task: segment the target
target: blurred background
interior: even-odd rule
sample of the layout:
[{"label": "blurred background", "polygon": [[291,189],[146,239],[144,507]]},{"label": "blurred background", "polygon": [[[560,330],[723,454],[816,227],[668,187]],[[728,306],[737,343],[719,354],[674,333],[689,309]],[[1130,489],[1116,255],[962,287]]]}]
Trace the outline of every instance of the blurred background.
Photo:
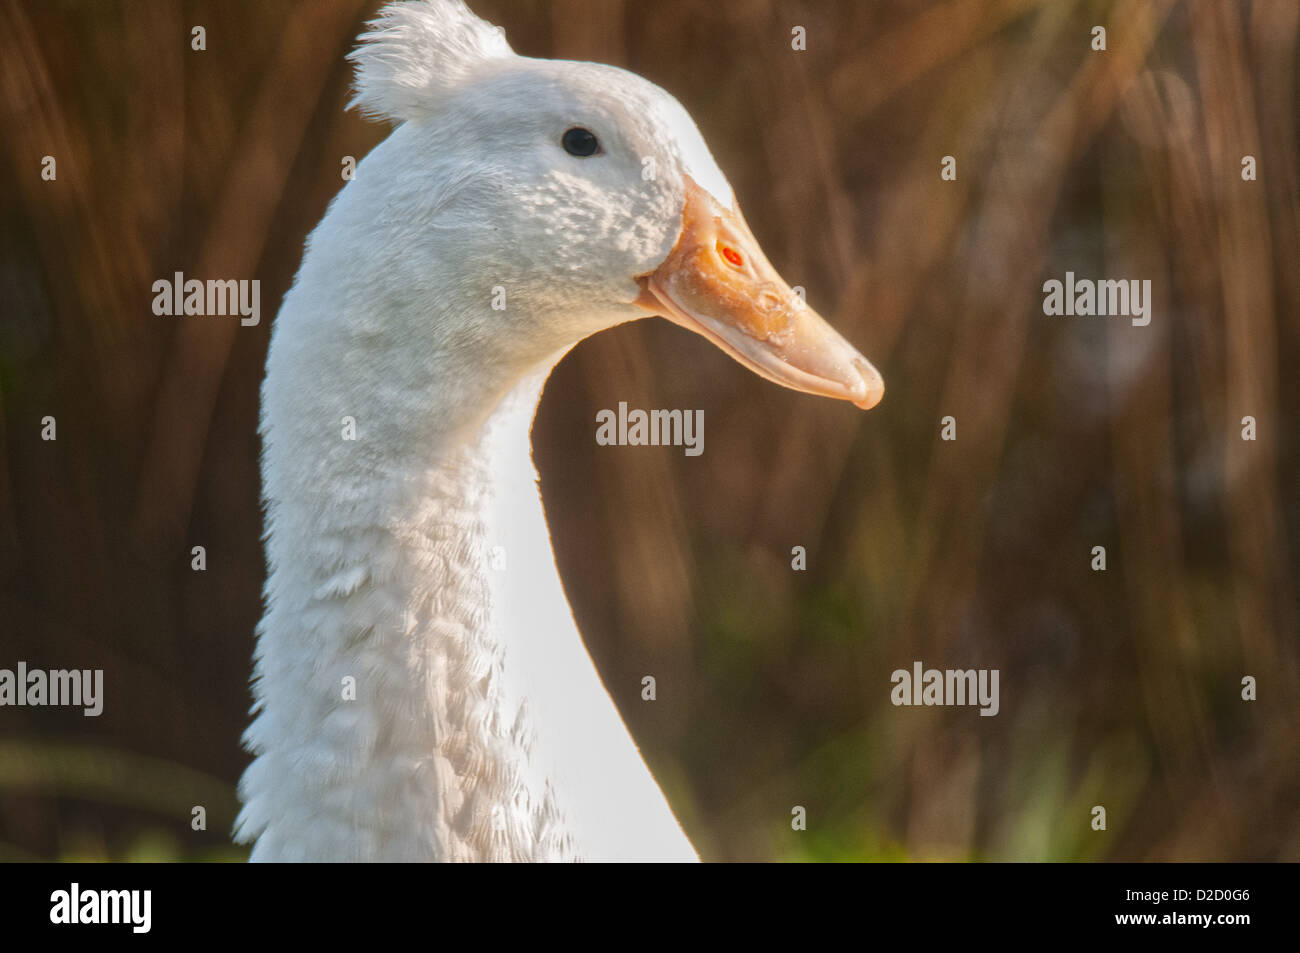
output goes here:
[{"label": "blurred background", "polygon": [[[775,388],[665,320],[626,325],[581,343],[552,376],[533,436],[561,574],[593,658],[687,831],[706,860],[1300,860],[1300,646],[1297,641],[1300,427],[1300,192],[1296,103],[1298,5],[1291,0],[1104,2],[1097,0],[808,0],[471,0],[525,54],[618,63],[666,87],[693,113],[776,268],[884,372],[887,398],[872,412]],[[303,241],[341,185],[341,156],[363,156],[388,130],[345,110],[350,74],[343,58],[378,2],[0,1],[0,452],[0,667],[104,668],[106,710],[0,708],[0,858],[241,860],[230,840],[263,571],[256,428],[258,391],[272,317],[299,264]],[[263,323],[155,317],[150,284],[172,274],[260,278]],[[703,408],[706,452],[596,446],[594,413],[623,399],[632,407]],[[1001,712],[891,706],[890,673],[919,659],[928,667],[1000,669]],[[1065,275],[1152,280],[1153,320],[1043,316],[1041,283]],[[191,805],[208,805],[208,831],[190,830]],[[658,677],[658,702],[640,701],[642,675]],[[808,831],[791,831],[791,806],[807,807]],[[957,418],[957,441],[938,439],[943,415]],[[43,416],[57,417],[57,442],[41,441]],[[190,547],[202,544],[209,568],[192,572]],[[791,570],[791,547],[807,548],[807,571]],[[1106,546],[1108,570],[1092,571],[1092,546]],[[1109,811],[1105,833],[1089,827],[1096,804]],[[57,157],[57,181],[41,180],[44,155]],[[1258,679],[1258,701],[1240,699],[1246,675]],[[1240,439],[1244,415],[1257,419],[1257,441]],[[189,48],[194,25],[206,28],[206,52]],[[1257,159],[1258,181],[1242,181],[1245,155]],[[957,180],[940,180],[945,155],[956,158]],[[807,51],[791,50],[793,27],[805,27]],[[1107,28],[1107,50],[1092,50],[1095,25]]]}]

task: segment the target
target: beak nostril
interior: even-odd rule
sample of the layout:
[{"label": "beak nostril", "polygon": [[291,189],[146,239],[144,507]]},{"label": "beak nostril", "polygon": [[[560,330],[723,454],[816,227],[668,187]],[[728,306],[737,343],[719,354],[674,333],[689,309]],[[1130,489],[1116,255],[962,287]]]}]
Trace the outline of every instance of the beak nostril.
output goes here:
[{"label": "beak nostril", "polygon": [[736,250],[730,246],[718,241],[717,248],[721,256],[730,264],[737,269],[742,268],[744,264],[744,260],[741,254]]}]

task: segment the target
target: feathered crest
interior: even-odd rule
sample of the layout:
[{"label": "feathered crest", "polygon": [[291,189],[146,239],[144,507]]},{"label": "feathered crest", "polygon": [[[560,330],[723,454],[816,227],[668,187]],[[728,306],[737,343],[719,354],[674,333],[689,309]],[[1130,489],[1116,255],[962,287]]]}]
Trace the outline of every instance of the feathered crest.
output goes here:
[{"label": "feathered crest", "polygon": [[360,38],[360,45],[347,56],[356,66],[355,92],[350,106],[359,107],[366,116],[401,121],[425,117],[435,110],[440,100],[486,63],[514,55],[502,29],[479,18],[460,0],[412,0],[387,5]]}]

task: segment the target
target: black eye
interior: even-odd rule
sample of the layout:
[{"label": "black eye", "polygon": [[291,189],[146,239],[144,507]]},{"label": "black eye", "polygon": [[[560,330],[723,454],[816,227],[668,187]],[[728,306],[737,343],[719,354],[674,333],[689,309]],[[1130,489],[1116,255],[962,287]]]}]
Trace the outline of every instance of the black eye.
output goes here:
[{"label": "black eye", "polygon": [[572,155],[582,157],[587,157],[597,154],[600,150],[600,146],[596,137],[590,130],[580,127],[569,128],[563,135],[562,144],[565,150]]}]

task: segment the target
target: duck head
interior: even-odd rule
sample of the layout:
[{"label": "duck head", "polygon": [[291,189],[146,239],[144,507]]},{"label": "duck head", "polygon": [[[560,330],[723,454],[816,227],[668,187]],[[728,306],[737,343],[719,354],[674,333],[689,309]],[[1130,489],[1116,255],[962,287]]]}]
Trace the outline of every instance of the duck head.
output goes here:
[{"label": "duck head", "polygon": [[423,244],[430,258],[446,255],[447,236],[454,235],[454,252],[474,267],[456,277],[457,294],[482,303],[461,331],[504,358],[551,353],[603,328],[651,314],[658,314],[708,339],[753,371],[785,387],[872,407],[883,397],[883,378],[869,362],[791,289],[767,260],[739,210],[733,192],[684,107],[665,91],[628,71],[597,64],[520,57],[511,51],[501,31],[473,15],[460,0],[419,0],[387,6],[352,57],[358,64],[355,104],[371,115],[402,123],[390,138],[403,151],[387,205],[397,213],[405,261],[420,263]]}]

